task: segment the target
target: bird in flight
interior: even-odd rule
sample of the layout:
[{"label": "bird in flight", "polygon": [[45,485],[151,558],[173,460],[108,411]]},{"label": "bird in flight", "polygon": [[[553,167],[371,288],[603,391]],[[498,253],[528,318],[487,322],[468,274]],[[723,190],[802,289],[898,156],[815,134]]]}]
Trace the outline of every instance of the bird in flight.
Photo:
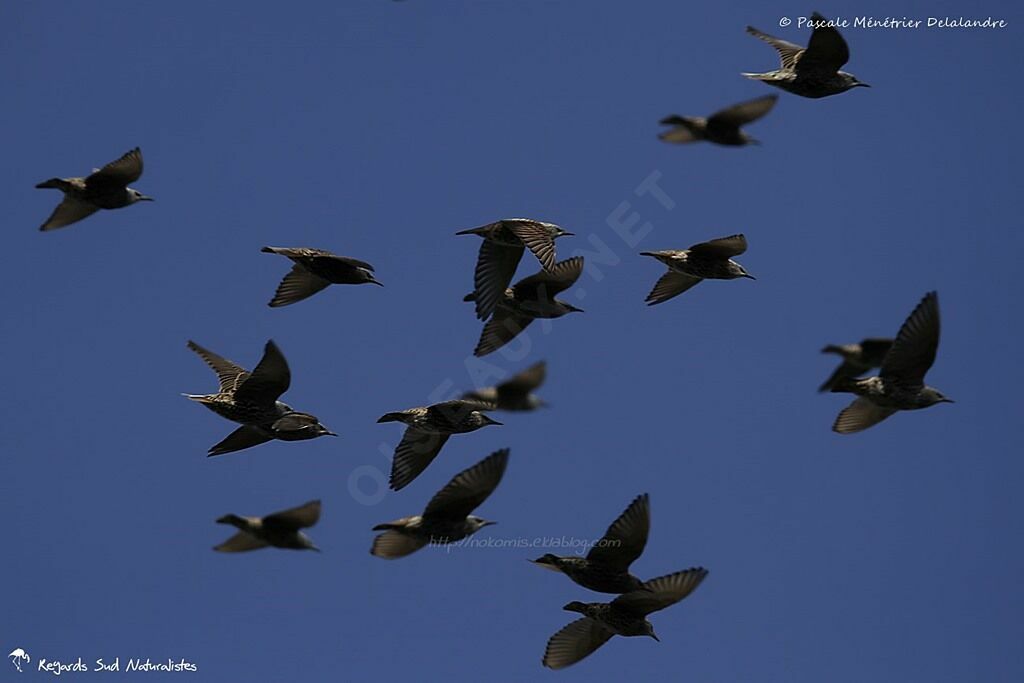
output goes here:
[{"label": "bird in flight", "polygon": [[677,115],[671,115],[661,120],[660,124],[674,126],[658,136],[664,142],[680,144],[704,140],[725,146],[741,146],[760,143],[740,128],[761,118],[771,110],[777,101],[778,95],[768,95],[737,104],[716,112],[709,117],[685,117]]},{"label": "bird in flight", "polygon": [[243,517],[233,514],[224,515],[216,520],[217,523],[230,525],[240,529],[237,533],[213,549],[222,552],[243,552],[270,546],[288,549],[320,551],[300,529],[311,527],[318,522],[321,512],[321,501],[315,500],[298,507],[270,514],[264,517]]},{"label": "bird in flight", "polygon": [[36,189],[60,189],[64,195],[63,199],[46,221],[40,226],[40,230],[47,231],[65,227],[83,219],[102,209],[116,209],[125,207],[140,201],[153,201],[153,198],[127,186],[139,179],[143,171],[143,160],[140,148],[136,147],[114,161],[84,177],[52,178],[36,185]]},{"label": "bird in flight", "polygon": [[261,252],[281,255],[290,259],[293,263],[292,269],[281,281],[272,300],[267,304],[271,307],[279,307],[289,305],[305,299],[322,290],[331,284],[358,284],[369,283],[384,286],[374,278],[374,267],[366,262],[351,258],[337,255],[325,250],[301,247],[291,248],[269,246],[261,248]]},{"label": "bird in flight", "polygon": [[650,256],[665,264],[670,269],[657,282],[645,300],[652,306],[668,300],[686,291],[705,279],[730,279],[743,278],[756,279],[730,257],[741,255],[748,249],[745,235],[737,234],[694,245],[685,250],[640,251],[641,255]]}]

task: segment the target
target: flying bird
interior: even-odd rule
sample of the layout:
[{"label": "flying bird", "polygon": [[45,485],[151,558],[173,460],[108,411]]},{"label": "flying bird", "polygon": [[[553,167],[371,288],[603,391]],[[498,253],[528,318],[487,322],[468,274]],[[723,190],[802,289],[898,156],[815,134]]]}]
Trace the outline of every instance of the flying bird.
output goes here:
[{"label": "flying bird", "polygon": [[741,255],[747,250],[747,242],[744,235],[738,234],[694,245],[686,250],[671,250],[639,252],[643,255],[653,257],[665,264],[670,269],[656,283],[646,299],[648,305],[655,305],[671,299],[706,279],[729,279],[743,278],[756,279],[730,257]]},{"label": "flying bird", "polygon": [[269,246],[261,248],[261,252],[281,255],[290,259],[293,263],[292,269],[281,281],[272,300],[267,304],[271,307],[279,307],[289,305],[310,297],[331,284],[358,284],[369,283],[384,286],[374,278],[373,266],[363,261],[339,255],[320,249],[299,247],[291,248]]},{"label": "flying bird", "polygon": [[474,234],[483,238],[474,274],[474,291],[477,317],[482,321],[490,316],[511,282],[525,249],[529,249],[536,257],[545,271],[551,271],[555,264],[556,252],[555,241],[558,237],[574,235],[555,224],[523,218],[514,218],[501,220],[476,228],[460,231],[456,235]]},{"label": "flying bird", "polygon": [[377,422],[402,422],[408,426],[395,452],[390,479],[390,487],[396,491],[405,487],[421,474],[437,455],[452,434],[472,432],[489,425],[502,425],[481,411],[495,408],[492,404],[460,399],[455,399],[423,407],[416,407],[383,415]]},{"label": "flying bird", "polygon": [[649,614],[677,603],[694,591],[708,574],[708,570],[701,568],[692,568],[687,570],[653,579],[643,584],[644,590],[633,591],[619,596],[610,603],[584,603],[576,601],[568,603],[562,609],[583,614],[583,618],[568,624],[549,639],[543,660],[543,666],[553,669],[561,669],[582,660],[604,644],[614,635],[628,636],[644,636],[659,640],[652,625],[646,618]]},{"label": "flying bird", "polygon": [[858,343],[838,345],[828,345],[822,349],[822,353],[833,353],[842,357],[843,361],[832,374],[819,388],[819,392],[828,391],[842,379],[858,377],[875,368],[880,367],[886,355],[892,346],[893,340],[888,338],[867,338]]},{"label": "flying bird", "polygon": [[661,120],[660,124],[673,126],[673,128],[658,135],[660,140],[670,143],[686,143],[704,140],[722,145],[733,146],[741,146],[760,143],[740,128],[761,118],[771,110],[777,101],[778,95],[768,95],[737,104],[716,112],[709,117],[685,117],[677,115],[671,115]]},{"label": "flying bird", "polygon": [[763,73],[743,73],[742,75],[780,88],[796,95],[811,98],[820,98],[842,93],[854,87],[871,87],[857,79],[854,75],[840,70],[848,61],[850,56],[847,44],[836,28],[822,15],[816,12],[812,16],[813,30],[807,48],[768,35],[749,25],[746,29],[748,33],[768,43],[779,52],[781,64],[779,69]]},{"label": "flying bird", "polygon": [[[534,320],[540,318],[557,318],[572,312],[583,312],[578,308],[554,297],[574,284],[582,272],[584,261],[583,257],[577,256],[557,263],[548,271],[543,270],[520,281],[511,288],[507,289],[495,308],[492,316],[485,325],[474,353],[478,357],[486,355],[502,347],[516,337]],[[465,296],[464,301],[475,301],[475,292]]]},{"label": "flying bird", "polygon": [[40,226],[40,230],[47,231],[68,226],[89,216],[101,209],[114,209],[126,207],[139,201],[153,201],[153,198],[127,186],[139,179],[143,171],[143,160],[140,148],[136,147],[118,159],[92,172],[88,177],[52,178],[36,185],[36,189],[60,189],[64,194],[63,199],[47,220]]},{"label": "flying bird", "polygon": [[488,403],[493,403],[498,410],[513,411],[532,411],[547,404],[533,392],[544,382],[546,375],[546,363],[541,361],[520,372],[504,382],[492,387],[485,387],[465,393],[461,398]]},{"label": "flying bird", "polygon": [[273,341],[267,341],[262,359],[251,373],[240,366],[204,348],[190,340],[187,347],[198,354],[217,374],[220,384],[218,393],[199,395],[184,394],[187,398],[199,402],[220,416],[243,425],[209,450],[208,455],[213,456],[245,449],[274,439],[288,441],[305,440],[327,435],[336,436],[319,422],[313,415],[296,411],[277,399],[290,388],[290,371],[284,356]]},{"label": "flying bird", "polygon": [[243,517],[233,514],[224,515],[216,520],[217,523],[231,525],[239,529],[237,533],[213,549],[222,552],[243,552],[271,546],[288,549],[320,551],[300,529],[314,526],[318,522],[321,512],[321,501],[315,500],[298,507],[278,512],[262,517]]},{"label": "flying bird", "polygon": [[880,422],[900,410],[913,410],[926,408],[938,403],[953,402],[936,389],[924,384],[924,377],[934,362],[939,342],[940,323],[937,293],[933,291],[926,295],[902,325],[889,351],[882,361],[879,376],[861,379],[843,378],[836,382],[830,391],[854,393],[859,397],[840,412],[832,429],[841,434],[860,432]]},{"label": "flying bird", "polygon": [[563,557],[548,553],[533,562],[545,568],[563,573],[576,583],[591,590],[606,593],[627,593],[633,591],[644,590],[643,582],[629,572],[629,566],[642,554],[647,541],[650,524],[649,496],[644,494],[635,498],[626,510],[610,525],[602,539],[593,546],[586,557],[573,556]]},{"label": "flying bird", "polygon": [[501,480],[507,465],[510,450],[506,448],[495,452],[483,460],[458,474],[433,497],[422,514],[403,518],[374,526],[372,530],[385,532],[376,537],[371,548],[372,555],[386,559],[395,559],[409,555],[430,543],[439,544],[449,544],[470,536],[482,528],[496,523],[470,514],[491,495]]}]

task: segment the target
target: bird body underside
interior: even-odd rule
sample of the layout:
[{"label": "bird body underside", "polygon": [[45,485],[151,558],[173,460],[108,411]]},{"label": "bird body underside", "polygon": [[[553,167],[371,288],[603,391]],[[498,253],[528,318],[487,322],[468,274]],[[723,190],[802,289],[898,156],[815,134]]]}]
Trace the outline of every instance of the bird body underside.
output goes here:
[{"label": "bird body underside", "polygon": [[838,384],[832,391],[853,393],[866,398],[879,407],[897,410],[914,410],[929,407],[935,403],[925,396],[925,386],[905,387],[893,382],[888,382],[880,377],[870,377],[865,379],[855,380],[849,380]]},{"label": "bird body underside", "polygon": [[712,259],[698,258],[685,251],[678,252],[652,252],[657,259],[663,263],[671,270],[692,277],[703,279],[735,279],[742,276],[739,264],[731,259]]},{"label": "bird body underside", "polygon": [[418,515],[375,526],[373,530],[391,530],[421,539],[433,544],[446,544],[461,540],[474,533],[477,529],[465,519],[459,520],[445,520],[426,518]]},{"label": "bird body underside", "polygon": [[816,99],[838,94],[850,89],[849,84],[846,79],[836,73],[825,75],[818,75],[811,73],[797,73],[791,70],[777,70],[763,73],[742,73],[745,77],[763,82],[799,96]]},{"label": "bird body underside", "polygon": [[613,607],[608,603],[585,603],[583,614],[589,618],[596,621],[609,630],[617,635],[628,637],[645,636],[650,632],[644,625],[648,623],[646,619],[623,613]]},{"label": "bird body underside", "polygon": [[560,558],[559,569],[568,576],[576,583],[590,590],[599,592],[620,594],[643,589],[642,581],[628,572],[618,571],[596,563],[591,562],[582,558]]},{"label": "bird body underside", "polygon": [[220,393],[205,395],[185,395],[190,399],[198,402],[225,419],[241,424],[269,426],[289,411],[285,405],[279,402],[272,407],[236,402],[231,394]]},{"label": "bird body underside", "polygon": [[131,196],[127,188],[113,188],[91,189],[86,185],[85,178],[70,178],[64,179],[54,178],[37,185],[38,188],[49,189],[59,189],[66,195],[78,201],[103,209],[114,209],[126,207],[132,203]]}]

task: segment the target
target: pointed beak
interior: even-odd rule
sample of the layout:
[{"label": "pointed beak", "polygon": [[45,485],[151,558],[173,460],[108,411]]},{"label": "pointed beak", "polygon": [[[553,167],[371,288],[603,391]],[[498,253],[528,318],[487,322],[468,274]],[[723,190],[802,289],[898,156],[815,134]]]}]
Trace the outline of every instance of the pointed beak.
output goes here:
[{"label": "pointed beak", "polygon": [[154,198],[150,196],[143,195],[138,196],[138,201],[155,201],[155,198]]},{"label": "pointed beak", "polygon": [[491,425],[504,426],[504,423],[488,418],[489,422],[487,423]]},{"label": "pointed beak", "polygon": [[584,312],[584,310],[576,307],[570,304],[566,304],[567,308],[572,312]]},{"label": "pointed beak", "polygon": [[373,278],[372,278],[368,281],[371,283],[380,286],[384,287],[383,283],[382,283],[377,280]]},{"label": "pointed beak", "polygon": [[649,636],[658,642],[660,642],[660,639],[656,634],[652,633]]},{"label": "pointed beak", "polygon": [[482,524],[481,528],[488,526],[495,525],[498,523],[495,521],[486,521]]},{"label": "pointed beak", "polygon": [[871,87],[869,84],[861,82],[859,82],[855,84],[855,86],[864,87]]},{"label": "pointed beak", "polygon": [[323,435],[337,437],[340,436],[336,433],[332,432],[328,430],[323,433]]},{"label": "pointed beak", "polygon": [[758,279],[748,273],[744,273],[743,277],[754,280]]},{"label": "pointed beak", "polygon": [[762,145],[761,141],[755,138],[751,137],[748,136],[746,140],[747,144],[758,145]]},{"label": "pointed beak", "polygon": [[944,398],[939,402],[955,403],[954,399]]},{"label": "pointed beak", "polygon": [[566,231],[562,231],[560,235],[561,236],[575,236],[575,233],[570,232]]}]

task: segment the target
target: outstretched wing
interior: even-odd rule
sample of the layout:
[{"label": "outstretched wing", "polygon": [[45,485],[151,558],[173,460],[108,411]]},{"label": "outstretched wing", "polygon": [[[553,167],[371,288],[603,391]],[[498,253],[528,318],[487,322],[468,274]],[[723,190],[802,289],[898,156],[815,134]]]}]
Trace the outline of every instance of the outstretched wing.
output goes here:
[{"label": "outstretched wing", "polygon": [[297,507],[270,514],[263,518],[263,525],[268,529],[283,532],[293,532],[299,529],[313,526],[318,522],[321,512],[321,500],[314,500]]},{"label": "outstretched wing", "polygon": [[509,449],[506,448],[495,452],[479,462],[456,475],[430,500],[424,512],[423,517],[451,520],[463,520],[488,498],[500,482],[508,463]]},{"label": "outstretched wing", "polygon": [[269,303],[269,307],[279,307],[289,305],[310,297],[327,287],[331,282],[310,272],[302,265],[295,263],[290,271],[282,280],[278,286],[273,298]]},{"label": "outstretched wing", "polygon": [[553,635],[548,641],[542,662],[544,666],[553,669],[561,669],[582,660],[600,647],[612,637],[614,633],[595,620],[586,617],[572,622]]},{"label": "outstretched wing", "polygon": [[649,494],[642,494],[634,499],[624,512],[610,525],[602,539],[590,551],[586,557],[589,561],[604,565],[617,571],[626,572],[631,564],[643,553],[648,537],[650,523]]},{"label": "outstretched wing", "polygon": [[87,177],[85,181],[87,190],[93,192],[102,192],[117,189],[122,189],[138,179],[143,171],[143,161],[140,148],[136,147],[128,152],[118,159],[107,164]]},{"label": "outstretched wing", "polygon": [[653,579],[644,583],[644,589],[624,594],[612,601],[613,608],[620,609],[638,617],[645,616],[653,612],[663,609],[680,601],[696,589],[708,574],[706,569],[697,567]]},{"label": "outstretched wing", "polygon": [[935,360],[940,334],[940,322],[937,293],[933,291],[928,293],[917,306],[903,324],[881,366],[880,376],[887,380],[895,382],[904,387],[921,387],[924,383],[924,377]]},{"label": "outstretched wing", "polygon": [[664,302],[686,291],[702,281],[703,279],[670,270],[660,277],[645,300],[651,306]]},{"label": "outstretched wing", "polygon": [[773,94],[740,103],[714,113],[708,120],[708,125],[712,127],[720,126],[739,127],[757,120],[767,114],[777,102],[778,96]]},{"label": "outstretched wing", "polygon": [[[849,47],[837,29],[831,26],[820,25],[813,30],[808,46],[796,61],[795,70],[799,73],[809,70],[835,72],[849,61]],[[816,11],[812,16],[812,21],[818,24],[825,24],[828,20]]]},{"label": "outstretched wing", "polygon": [[766,42],[778,51],[781,62],[781,68],[785,70],[792,70],[795,66],[804,48],[798,45],[780,39],[767,34],[751,26],[747,26],[746,31],[750,34]]},{"label": "outstretched wing", "polygon": [[448,434],[438,434],[419,431],[410,427],[406,429],[402,439],[395,452],[389,483],[391,488],[396,491],[400,490],[406,486],[422,473],[438,454],[449,438]]},{"label": "outstretched wing", "polygon": [[189,349],[198,354],[217,374],[220,385],[219,392],[233,392],[249,377],[249,373],[243,368],[232,361],[228,360],[190,340],[187,345]]},{"label": "outstretched wing", "polygon": [[246,401],[257,404],[274,404],[277,400],[290,386],[290,372],[287,362],[277,345],[271,340],[267,342],[262,359],[250,375],[241,384],[235,391],[235,398],[239,401]]}]

